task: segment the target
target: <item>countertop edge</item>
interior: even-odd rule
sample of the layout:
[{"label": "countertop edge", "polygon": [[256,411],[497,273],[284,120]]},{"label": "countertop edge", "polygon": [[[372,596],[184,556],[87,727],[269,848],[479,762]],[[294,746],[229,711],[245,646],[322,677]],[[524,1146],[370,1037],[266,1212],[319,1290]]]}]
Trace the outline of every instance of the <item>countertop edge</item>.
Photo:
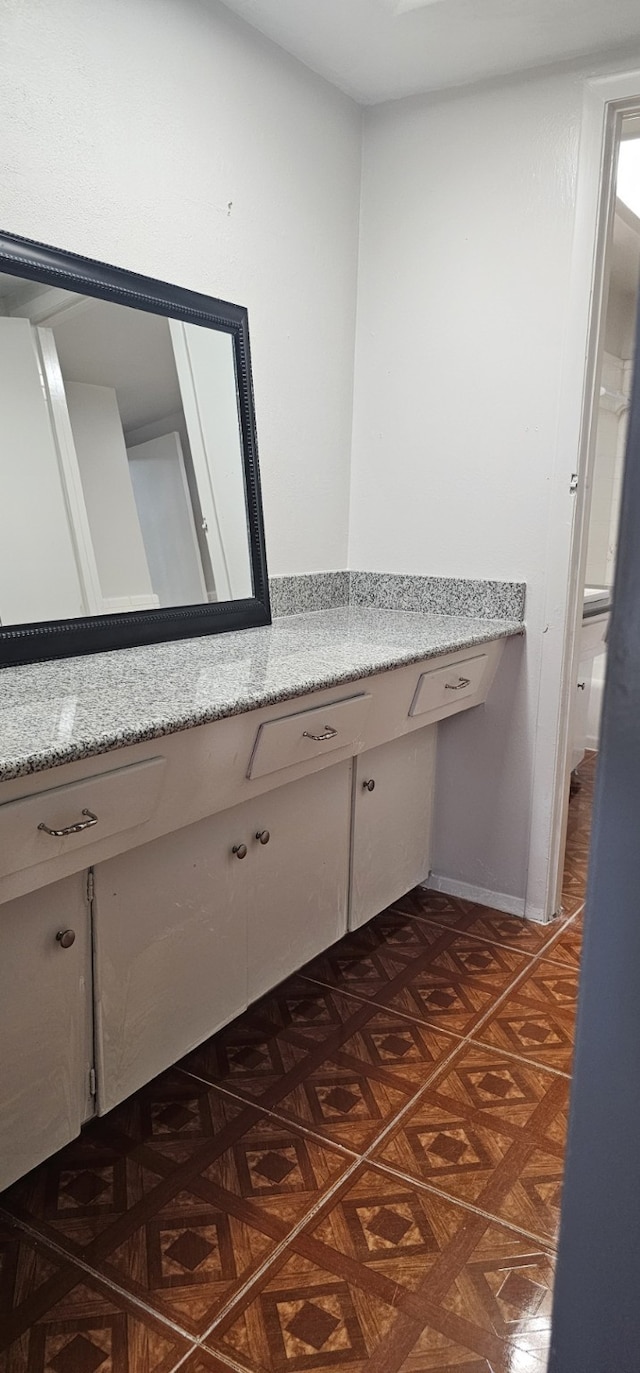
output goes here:
[{"label": "countertop edge", "polygon": [[518,620],[487,620],[478,621],[478,629],[471,634],[452,636],[456,641],[446,645],[439,644],[431,649],[420,648],[394,651],[364,665],[357,663],[352,667],[304,678],[278,690],[266,690],[244,697],[240,694],[228,702],[186,714],[178,714],[160,722],[152,721],[118,733],[97,734],[57,748],[38,750],[0,764],[0,781],[10,781],[102,755],[224,719],[296,699],[301,696],[364,679],[404,666],[461,651],[500,639],[525,635],[525,624]]}]

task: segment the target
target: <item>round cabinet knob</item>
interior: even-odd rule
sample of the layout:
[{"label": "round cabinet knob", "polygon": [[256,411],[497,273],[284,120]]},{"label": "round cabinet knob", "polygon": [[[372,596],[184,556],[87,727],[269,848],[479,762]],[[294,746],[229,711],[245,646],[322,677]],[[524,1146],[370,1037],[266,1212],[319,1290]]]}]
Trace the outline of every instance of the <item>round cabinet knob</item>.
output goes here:
[{"label": "round cabinet knob", "polygon": [[247,855],[247,847],[245,844],[233,845],[232,853],[240,860],[244,859]]},{"label": "round cabinet knob", "polygon": [[373,792],[375,788],[375,779],[368,779],[363,781],[363,788],[369,792]]},{"label": "round cabinet knob", "polygon": [[69,948],[74,944],[76,936],[74,929],[65,929],[57,932],[56,937],[57,942],[65,949]]},{"label": "round cabinet knob", "polygon": [[270,839],[270,832],[266,829],[256,833],[256,838],[260,843],[261,845],[265,845],[269,843]]}]

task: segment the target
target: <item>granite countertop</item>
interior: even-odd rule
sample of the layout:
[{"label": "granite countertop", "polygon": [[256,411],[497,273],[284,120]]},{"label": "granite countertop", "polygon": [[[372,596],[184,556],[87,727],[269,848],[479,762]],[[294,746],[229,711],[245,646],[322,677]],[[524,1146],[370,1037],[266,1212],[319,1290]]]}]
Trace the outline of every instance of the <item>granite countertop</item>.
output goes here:
[{"label": "granite countertop", "polygon": [[523,633],[523,620],[365,608],[352,606],[281,617],[268,627],[0,670],[0,780],[15,778],[293,698],[301,694],[345,683],[405,664]]}]

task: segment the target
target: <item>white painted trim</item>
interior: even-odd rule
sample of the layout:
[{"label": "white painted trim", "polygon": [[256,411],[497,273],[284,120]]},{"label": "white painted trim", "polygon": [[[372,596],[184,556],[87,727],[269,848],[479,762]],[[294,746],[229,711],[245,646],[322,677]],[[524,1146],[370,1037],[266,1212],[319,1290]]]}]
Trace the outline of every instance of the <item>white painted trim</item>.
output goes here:
[{"label": "white painted trim", "polygon": [[94,299],[78,293],[74,293],[62,288],[50,287],[37,296],[14,307],[10,315],[29,319],[34,326],[44,324],[59,323],[84,312],[95,303]]},{"label": "white painted trim", "polygon": [[[570,755],[570,713],[578,662],[589,507],[588,497],[594,455],[595,421],[598,403],[596,380],[600,353],[603,345],[601,323],[607,283],[607,248],[612,228],[615,205],[616,135],[622,113],[640,106],[640,70],[586,81],[578,169],[567,330],[564,343],[556,449],[550,490],[546,564],[548,571],[544,626],[561,631],[563,648],[558,656],[558,634],[544,633],[540,680],[544,685],[537,721],[539,752],[532,779],[532,815],[525,913],[529,919],[548,919],[559,906],[566,833]],[[549,756],[544,737],[555,753],[553,785],[550,793],[539,763]],[[540,910],[539,887],[540,855],[547,852],[548,858],[544,901]],[[568,495],[572,471],[580,478],[576,497]],[[553,685],[557,685],[557,711],[547,709]]]},{"label": "white painted trim", "polygon": [[217,505],[211,477],[206,444],[198,401],[198,395],[193,375],[185,324],[180,321],[169,319],[169,326],[188,435],[193,468],[202,512],[206,527],[206,536],[218,599],[227,600],[232,598],[231,580]]},{"label": "white painted trim", "polygon": [[90,526],[62,375],[53,330],[38,326],[34,332],[44,388],[48,405],[52,432],[57,453],[71,536],[85,604],[85,613],[91,615],[103,613],[102,593]]},{"label": "white painted trim", "polygon": [[[428,879],[420,885],[426,889],[436,891],[519,917],[525,917],[525,899],[503,893],[487,890],[476,885],[455,879],[451,879],[441,875],[431,874]],[[537,916],[538,921],[542,921],[542,911]]]}]

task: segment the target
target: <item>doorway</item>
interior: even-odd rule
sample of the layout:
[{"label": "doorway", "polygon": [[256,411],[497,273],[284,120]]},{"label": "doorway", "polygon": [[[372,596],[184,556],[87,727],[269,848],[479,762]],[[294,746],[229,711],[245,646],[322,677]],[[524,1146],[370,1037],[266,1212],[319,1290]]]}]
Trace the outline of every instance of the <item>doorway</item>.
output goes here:
[{"label": "doorway", "polygon": [[569,722],[569,753],[568,818],[564,848],[561,904],[564,914],[573,915],[584,896],[589,846],[581,854],[576,871],[575,855],[571,853],[572,813],[580,810],[579,796],[585,782],[592,791],[599,745],[600,723],[607,656],[607,636],[613,600],[618,529],[634,361],[636,323],[640,282],[640,116],[634,112],[621,117],[614,144],[614,172],[609,225],[603,261],[603,306],[596,338],[597,360],[589,439],[590,458],[584,502],[581,558],[578,569],[579,621]]},{"label": "doorway", "polygon": [[[621,361],[619,353],[633,349],[623,338],[621,297],[637,297],[637,280],[628,264],[614,270],[614,254],[624,260],[640,209],[627,207],[629,180],[638,185],[638,176],[624,149],[640,147],[640,70],[586,82],[577,187],[575,228],[569,293],[570,305],[562,383],[562,407],[559,415],[557,464],[550,510],[550,547],[554,550],[552,577],[555,599],[566,594],[564,609],[564,642],[558,668],[561,682],[555,728],[555,769],[547,834],[546,892],[542,904],[546,920],[575,908],[565,884],[565,853],[571,800],[580,782],[580,758],[597,751],[599,718],[611,597],[604,594],[612,584],[626,405],[623,386],[630,381],[630,368],[612,376],[606,354]],[[619,444],[612,463],[597,470],[598,430],[602,399],[620,407],[608,425],[618,426]],[[605,567],[594,574],[588,553],[592,506],[610,516],[605,542],[608,555]],[[567,540],[566,491],[570,483],[573,505]],[[583,635],[584,620],[604,618]],[[619,395],[601,397],[601,388]],[[585,587],[589,589],[585,614]],[[607,519],[601,516],[600,533]]]}]

